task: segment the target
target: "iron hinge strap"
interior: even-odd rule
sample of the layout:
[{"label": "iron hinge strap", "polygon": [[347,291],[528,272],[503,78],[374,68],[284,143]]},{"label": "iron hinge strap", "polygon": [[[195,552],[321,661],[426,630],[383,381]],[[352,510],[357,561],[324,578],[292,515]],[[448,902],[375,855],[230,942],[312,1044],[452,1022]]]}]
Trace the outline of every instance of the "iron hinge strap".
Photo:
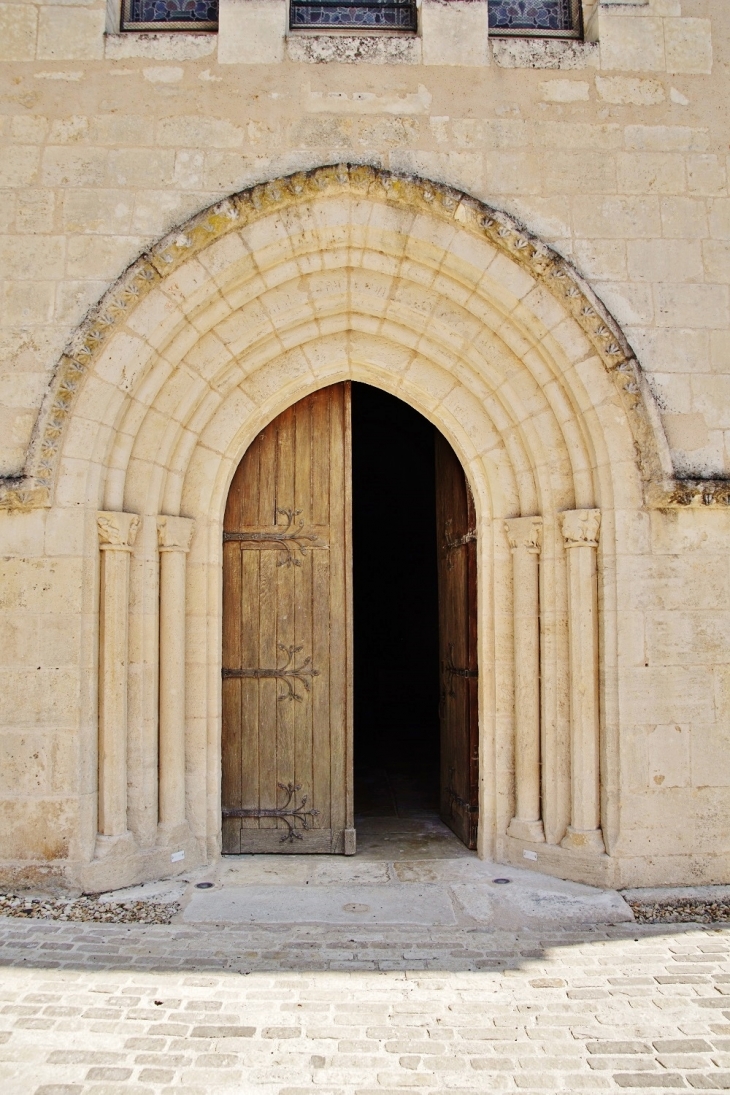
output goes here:
[{"label": "iron hinge strap", "polygon": [[312,808],[306,810],[307,796],[303,796],[299,806],[290,808],[294,794],[301,789],[301,785],[277,783],[277,787],[288,795],[287,800],[281,808],[222,808],[222,815],[224,819],[249,819],[270,818],[283,819],[289,830],[281,838],[281,843],[304,839],[300,832],[295,827],[295,822],[298,818],[304,830],[310,831],[309,819],[319,816],[319,810]]}]

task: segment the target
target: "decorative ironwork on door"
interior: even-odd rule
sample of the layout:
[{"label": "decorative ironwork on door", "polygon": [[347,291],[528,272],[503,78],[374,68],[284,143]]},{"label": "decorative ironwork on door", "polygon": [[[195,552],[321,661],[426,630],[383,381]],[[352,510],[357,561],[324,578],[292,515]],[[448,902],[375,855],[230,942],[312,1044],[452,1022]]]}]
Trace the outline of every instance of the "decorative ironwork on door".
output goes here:
[{"label": "decorative ironwork on door", "polygon": [[304,519],[293,528],[295,518],[301,514],[301,510],[277,508],[276,513],[287,518],[287,525],[282,529],[224,532],[223,538],[224,542],[244,542],[260,544],[282,550],[286,554],[277,562],[277,566],[302,566],[301,556],[306,555],[308,546],[326,547],[327,545],[313,532],[304,532]]},{"label": "decorative ironwork on door", "polygon": [[222,675],[223,679],[253,679],[257,680],[270,679],[282,680],[288,691],[279,695],[278,700],[289,700],[302,701],[304,697],[297,692],[293,682],[297,681],[302,684],[307,693],[311,692],[310,678],[319,675],[319,671],[311,666],[311,657],[306,657],[298,668],[293,663],[297,654],[303,651],[302,645],[288,647],[283,644],[278,644],[278,648],[285,654],[286,660],[284,666],[277,668],[222,668]]},{"label": "decorative ironwork on door", "polygon": [[289,809],[295,793],[301,790],[301,785],[277,783],[277,788],[287,793],[287,799],[282,807],[266,809],[232,808],[223,808],[222,813],[223,818],[253,819],[270,818],[283,819],[288,830],[280,839],[280,843],[292,843],[296,840],[303,841],[302,833],[294,827],[296,819],[301,822],[303,830],[308,831],[312,828],[308,820],[319,816],[319,810],[312,808],[305,810],[308,798],[307,794],[303,797],[299,805]]}]

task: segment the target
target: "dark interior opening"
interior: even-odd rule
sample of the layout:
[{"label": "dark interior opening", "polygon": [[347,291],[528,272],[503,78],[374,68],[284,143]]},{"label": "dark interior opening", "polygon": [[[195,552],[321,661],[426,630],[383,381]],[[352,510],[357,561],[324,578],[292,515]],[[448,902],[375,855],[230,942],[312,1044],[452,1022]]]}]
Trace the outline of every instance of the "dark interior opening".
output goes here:
[{"label": "dark interior opening", "polygon": [[435,498],[434,426],[404,402],[370,385],[352,383],[353,505],[354,710],[355,814],[357,818],[433,818],[439,815],[439,704],[437,552]]}]

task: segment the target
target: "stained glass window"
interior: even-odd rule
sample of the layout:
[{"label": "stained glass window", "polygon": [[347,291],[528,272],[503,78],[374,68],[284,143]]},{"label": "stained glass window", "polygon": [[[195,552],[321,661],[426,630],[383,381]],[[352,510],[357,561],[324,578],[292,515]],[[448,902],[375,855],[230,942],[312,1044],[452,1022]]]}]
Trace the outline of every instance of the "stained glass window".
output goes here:
[{"label": "stained glass window", "polygon": [[490,34],[494,36],[524,36],[579,37],[581,32],[580,17],[580,0],[489,0],[488,6]]},{"label": "stained glass window", "polygon": [[207,30],[218,29],[218,0],[123,0],[122,30]]},{"label": "stained glass window", "polygon": [[394,31],[412,31],[416,29],[416,9],[415,0],[368,0],[348,5],[339,0],[290,0],[290,25],[291,29],[312,27],[323,28],[380,29]]}]

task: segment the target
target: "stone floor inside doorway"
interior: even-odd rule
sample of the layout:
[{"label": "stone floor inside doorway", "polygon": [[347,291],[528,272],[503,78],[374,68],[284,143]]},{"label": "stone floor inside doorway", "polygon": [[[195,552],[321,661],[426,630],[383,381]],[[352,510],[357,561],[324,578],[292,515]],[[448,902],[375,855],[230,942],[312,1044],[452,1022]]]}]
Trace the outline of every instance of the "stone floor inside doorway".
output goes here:
[{"label": "stone floor inside doorway", "polygon": [[108,894],[108,901],[179,902],[171,924],[101,924],[0,918],[0,1090],[7,1095],[409,1095],[499,1091],[529,1093],[692,1090],[730,1090],[730,924],[638,925],[620,895],[481,860],[464,848],[433,813],[402,817],[365,810],[358,819],[359,851],[355,857],[293,856],[230,857],[181,878]]}]

